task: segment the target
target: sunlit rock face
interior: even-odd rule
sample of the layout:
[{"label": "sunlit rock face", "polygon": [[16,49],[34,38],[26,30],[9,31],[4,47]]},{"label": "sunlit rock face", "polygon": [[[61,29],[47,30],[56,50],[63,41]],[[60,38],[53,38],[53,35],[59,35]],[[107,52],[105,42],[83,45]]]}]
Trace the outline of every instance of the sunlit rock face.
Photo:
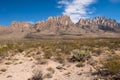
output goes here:
[{"label": "sunlit rock face", "polygon": [[13,22],[9,27],[11,28],[14,33],[14,31],[23,32],[28,32],[32,31],[32,27],[33,25],[29,23],[25,22]]}]

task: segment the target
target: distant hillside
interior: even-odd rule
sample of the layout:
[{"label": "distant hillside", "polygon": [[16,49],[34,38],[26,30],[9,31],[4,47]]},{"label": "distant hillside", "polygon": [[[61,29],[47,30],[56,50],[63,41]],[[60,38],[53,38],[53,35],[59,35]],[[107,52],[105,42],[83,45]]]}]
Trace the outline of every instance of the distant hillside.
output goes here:
[{"label": "distant hillside", "polygon": [[64,16],[54,17],[49,17],[46,21],[42,21],[35,23],[37,24],[32,24],[25,22],[13,22],[10,26],[6,27],[0,26],[0,38],[3,39],[16,38],[14,39],[21,38],[39,38],[50,37],[48,38],[57,37],[61,37],[65,38],[67,37],[71,38],[82,37],[120,37],[120,23],[116,22],[116,20],[105,18],[107,17],[96,17],[92,19],[80,19],[78,23],[74,24],[71,20],[70,17],[66,16],[62,15]]}]

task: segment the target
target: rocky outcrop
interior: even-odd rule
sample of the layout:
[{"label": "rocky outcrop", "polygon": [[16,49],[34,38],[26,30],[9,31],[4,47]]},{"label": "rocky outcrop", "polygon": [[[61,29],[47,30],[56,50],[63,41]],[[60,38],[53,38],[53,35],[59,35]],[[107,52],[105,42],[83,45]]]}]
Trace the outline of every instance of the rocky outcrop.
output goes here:
[{"label": "rocky outcrop", "polygon": [[12,31],[15,32],[32,32],[33,31],[34,33],[34,29],[32,24],[25,22],[14,22],[8,27],[11,28]]}]

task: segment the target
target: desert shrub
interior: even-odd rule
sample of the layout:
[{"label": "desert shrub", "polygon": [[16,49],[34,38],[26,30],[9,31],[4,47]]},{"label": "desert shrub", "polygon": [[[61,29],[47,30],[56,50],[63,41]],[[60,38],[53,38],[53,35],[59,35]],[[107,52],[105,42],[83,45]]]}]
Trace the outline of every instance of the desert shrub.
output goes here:
[{"label": "desert shrub", "polygon": [[114,75],[115,74],[116,74],[120,73],[120,56],[113,56],[112,58],[106,61],[103,61],[102,63],[104,68],[106,68],[110,73]]},{"label": "desert shrub", "polygon": [[52,73],[56,72],[55,71],[52,67],[48,67],[47,70],[48,71]]},{"label": "desert shrub", "polygon": [[37,70],[35,70],[34,72],[33,70],[33,74],[34,74],[30,80],[43,80],[43,75],[41,71]]},{"label": "desert shrub", "polygon": [[83,61],[83,62],[91,57],[91,51],[87,50],[82,50],[76,49],[71,52],[72,54],[71,53],[72,58],[71,56],[70,61],[80,61],[78,62],[82,61]]},{"label": "desert shrub", "polygon": [[51,73],[46,73],[44,76],[44,78],[52,78],[53,76],[53,74]]},{"label": "desert shrub", "polygon": [[0,71],[5,72],[8,70],[6,68],[2,68],[1,70],[0,68]]},{"label": "desert shrub", "polygon": [[22,53],[24,50],[20,48],[16,50],[19,52]]},{"label": "desert shrub", "polygon": [[76,67],[84,67],[86,65],[81,62],[80,61],[77,65],[76,63]]},{"label": "desert shrub", "polygon": [[63,55],[61,54],[57,54],[59,55],[55,56],[55,60],[59,62],[60,63],[64,63],[65,61],[65,57],[63,53]]},{"label": "desert shrub", "polygon": [[97,73],[98,71],[99,76],[108,80],[120,80],[120,56],[111,56],[113,57],[108,60],[103,60],[99,62],[103,65],[100,66],[96,65],[97,66],[93,66],[94,68],[95,70],[96,68]]},{"label": "desert shrub", "polygon": [[94,56],[98,56],[104,51],[100,48],[92,48],[92,52],[95,54],[93,54]]},{"label": "desert shrub", "polygon": [[5,62],[6,65],[9,65],[13,63],[10,61]]},{"label": "desert shrub", "polygon": [[0,47],[0,52],[7,52],[8,48],[8,45],[6,44],[2,45]]},{"label": "desert shrub", "polygon": [[50,59],[52,56],[52,50],[50,49],[44,49],[44,58]]}]

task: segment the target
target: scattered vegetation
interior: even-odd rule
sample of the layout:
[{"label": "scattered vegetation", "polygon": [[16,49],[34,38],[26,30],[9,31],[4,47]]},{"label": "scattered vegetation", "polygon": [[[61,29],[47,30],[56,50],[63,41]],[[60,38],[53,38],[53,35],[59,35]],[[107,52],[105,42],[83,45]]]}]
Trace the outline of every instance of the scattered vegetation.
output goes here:
[{"label": "scattered vegetation", "polygon": [[104,78],[108,80],[119,80],[120,78],[120,56],[117,55],[116,57],[116,55],[112,56],[114,55],[110,56],[111,57],[107,60],[102,60],[99,62],[103,65],[100,66],[96,65],[95,69],[97,70],[99,75]]},{"label": "scattered vegetation", "polygon": [[72,51],[72,56],[70,60],[70,61],[74,62],[77,61],[81,62],[79,61],[83,62],[92,56],[90,56],[91,54],[91,52],[87,50],[82,50],[76,49]]},{"label": "scattered vegetation", "polygon": [[5,68],[1,68],[0,71],[5,72],[8,70]]},{"label": "scattered vegetation", "polygon": [[114,56],[109,60],[105,61],[102,63],[104,67],[105,68],[111,73],[109,74],[114,74],[112,75],[120,73],[120,56]]},{"label": "scattered vegetation", "polygon": [[55,71],[52,67],[48,67],[47,70],[48,71],[54,73]]},{"label": "scattered vegetation", "polygon": [[10,61],[5,62],[6,65],[9,65],[13,63]]},{"label": "scattered vegetation", "polygon": [[110,74],[111,78],[116,80],[120,79],[120,56],[113,56],[112,58],[106,61],[102,62],[103,66],[103,70],[104,68],[107,72],[108,70],[109,76]]},{"label": "scattered vegetation", "polygon": [[48,61],[45,59],[41,59],[37,61],[37,63],[43,65],[47,63]]},{"label": "scattered vegetation", "polygon": [[105,49],[103,49],[107,47],[108,52],[109,51],[112,51],[119,48],[120,46],[120,39],[113,39],[105,38],[101,39],[91,38],[85,38],[87,39],[81,38],[81,39],[75,40],[54,39],[55,40],[33,40],[31,41],[27,40],[17,41],[0,41],[0,56],[2,57],[7,56],[9,55],[10,57],[9,51],[10,53],[10,51],[19,52],[21,53],[30,48],[37,48],[41,47],[41,48],[45,54],[44,53],[45,58],[49,58],[48,59],[52,57],[50,56],[52,56],[59,53],[68,54],[72,53],[70,52],[76,49],[78,49],[83,50],[84,48],[88,50],[87,51],[91,52],[92,53],[100,54],[100,53],[104,52]]},{"label": "scattered vegetation", "polygon": [[48,73],[44,75],[44,78],[52,78],[53,77],[52,73]]},{"label": "scattered vegetation", "polygon": [[67,72],[65,72],[64,75],[70,76],[71,72],[69,71]]},{"label": "scattered vegetation", "polygon": [[84,67],[86,65],[81,62],[80,62],[76,64],[76,67]]},{"label": "scattered vegetation", "polygon": [[[64,63],[67,61],[73,62],[77,62],[78,64],[75,66],[79,67],[83,67],[85,62],[89,63],[92,67],[93,66],[97,65],[99,60],[97,62],[92,60],[91,56],[92,57],[98,57],[103,53],[110,55],[114,55],[116,50],[120,50],[120,39],[114,38],[111,39],[107,38],[100,38],[102,39],[96,38],[83,38],[74,40],[73,39],[69,40],[65,39],[43,40],[30,40],[12,41],[0,41],[0,60],[10,58],[7,60],[10,60],[12,56],[13,56],[18,53],[24,54],[27,57],[32,57],[36,59],[39,63],[40,64],[44,64],[48,62],[44,61],[41,60],[47,60],[49,59],[54,60],[60,63]],[[103,73],[100,71],[106,71],[108,72],[110,76],[114,76],[115,77],[120,76],[120,56],[116,56],[118,57],[113,57],[102,62],[102,67],[98,68],[95,69],[99,71],[97,72]],[[33,76],[32,79],[33,80],[43,80],[43,75],[41,71],[36,71]],[[52,68],[48,67],[47,69],[50,73],[52,71],[54,74],[54,70]],[[10,62],[6,62],[7,65],[11,64]],[[4,72],[7,70],[3,69],[2,72]],[[72,73],[68,72],[67,75],[71,74]],[[46,76],[50,76],[49,74]],[[21,63],[23,62],[18,62]]]},{"label": "scattered vegetation", "polygon": [[33,73],[34,74],[32,78],[29,80],[43,80],[43,75],[41,71],[37,70],[33,71]]}]

